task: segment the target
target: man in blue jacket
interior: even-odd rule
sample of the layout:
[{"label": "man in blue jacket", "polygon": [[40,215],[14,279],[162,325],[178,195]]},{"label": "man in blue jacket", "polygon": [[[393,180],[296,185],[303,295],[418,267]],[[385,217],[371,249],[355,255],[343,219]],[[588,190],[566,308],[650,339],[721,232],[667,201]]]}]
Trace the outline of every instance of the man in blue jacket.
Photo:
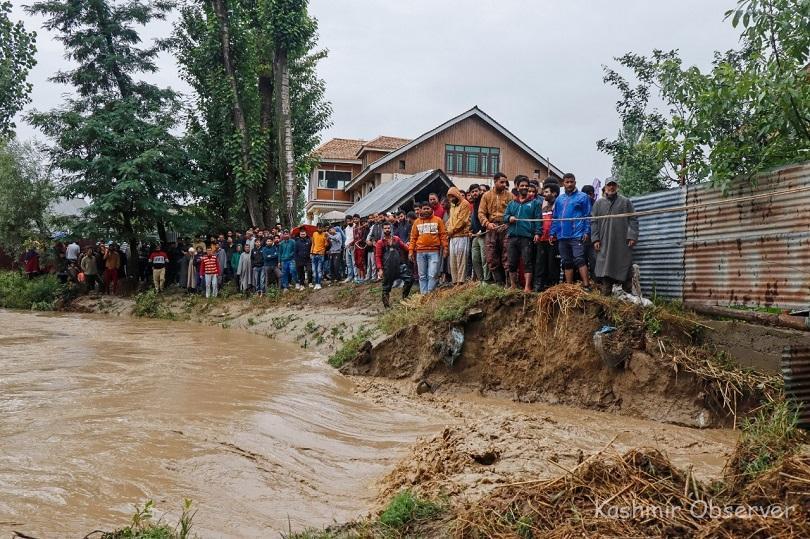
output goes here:
[{"label": "man in blue jacket", "polygon": [[528,197],[529,179],[524,175],[520,175],[515,178],[518,191],[518,198],[509,202],[504,213],[504,223],[508,224],[507,235],[509,239],[508,246],[508,263],[512,288],[517,288],[519,283],[518,274],[520,262],[522,259],[524,270],[524,291],[531,292],[532,288],[533,257],[533,243],[539,241],[541,226],[541,213],[538,201]]},{"label": "man in blue jacket", "polygon": [[[589,273],[585,253],[585,243],[589,241],[590,231],[591,200],[587,195],[577,190],[575,175],[567,172],[563,177],[564,192],[557,199],[554,206],[552,216],[553,220],[550,232],[550,240],[552,244],[558,242],[560,256],[566,283],[573,284],[574,268],[578,271],[585,289],[590,291]],[[559,219],[572,219],[562,221]]]}]

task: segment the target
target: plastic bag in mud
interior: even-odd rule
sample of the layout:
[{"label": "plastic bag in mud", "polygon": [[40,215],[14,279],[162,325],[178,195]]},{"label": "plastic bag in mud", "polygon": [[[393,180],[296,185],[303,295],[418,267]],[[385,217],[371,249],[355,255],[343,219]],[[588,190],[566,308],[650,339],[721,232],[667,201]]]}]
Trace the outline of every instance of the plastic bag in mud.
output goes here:
[{"label": "plastic bag in mud", "polygon": [[611,326],[604,326],[599,330],[593,333],[593,341],[594,347],[607,367],[611,369],[615,369],[623,367],[627,354],[622,346],[616,347],[612,341],[617,335],[616,328]]},{"label": "plastic bag in mud", "polygon": [[464,341],[464,329],[459,326],[452,326],[449,331],[445,340],[443,359],[448,367],[452,368],[456,359],[460,356]]}]

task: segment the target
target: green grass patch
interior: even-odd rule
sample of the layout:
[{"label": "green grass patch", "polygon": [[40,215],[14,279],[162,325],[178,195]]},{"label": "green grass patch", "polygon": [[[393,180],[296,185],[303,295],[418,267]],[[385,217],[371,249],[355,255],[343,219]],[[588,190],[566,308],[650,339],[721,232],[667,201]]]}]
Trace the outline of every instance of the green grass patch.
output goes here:
[{"label": "green grass patch", "polygon": [[470,308],[489,300],[503,298],[519,293],[518,291],[495,285],[486,284],[482,286],[474,285],[460,289],[456,292],[445,292],[439,296],[430,299],[425,303],[416,307],[398,306],[385,313],[379,321],[379,326],[384,332],[392,334],[404,327],[417,324],[445,323],[454,322],[460,320]]},{"label": "green grass patch", "polygon": [[417,521],[429,519],[438,515],[443,511],[443,507],[435,502],[418,496],[409,490],[405,490],[395,495],[379,517],[379,523],[386,528],[399,531],[403,530]]},{"label": "green grass patch", "polygon": [[344,342],[341,348],[337,350],[334,354],[329,357],[328,362],[333,368],[339,368],[348,361],[352,360],[358,353],[363,343],[373,336],[374,329],[361,328],[354,336]]},{"label": "green grass patch", "polygon": [[61,284],[54,275],[44,275],[29,279],[18,271],[1,271],[0,276],[0,308],[48,311],[54,310],[57,300],[66,296],[68,290],[66,286]]},{"label": "green grass patch", "polygon": [[151,288],[135,297],[135,305],[133,309],[133,314],[139,317],[174,320],[176,315],[163,303],[163,298]]},{"label": "green grass patch", "polygon": [[160,520],[154,521],[154,502],[149,500],[141,507],[137,507],[129,525],[123,528],[110,532],[106,532],[101,535],[101,539],[192,539],[191,531],[192,523],[196,511],[192,511],[192,500],[184,500],[182,513],[177,524],[172,526]]}]

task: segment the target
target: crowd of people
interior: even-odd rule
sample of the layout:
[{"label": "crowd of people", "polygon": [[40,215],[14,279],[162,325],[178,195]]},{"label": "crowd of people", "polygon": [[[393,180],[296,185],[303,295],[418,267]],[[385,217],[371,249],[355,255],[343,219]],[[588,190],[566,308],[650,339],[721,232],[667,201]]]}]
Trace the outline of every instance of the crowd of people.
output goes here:
[{"label": "crowd of people", "polygon": [[[520,174],[511,182],[500,172],[493,177],[493,186],[472,184],[466,191],[452,186],[443,198],[432,192],[425,201],[415,201],[414,210],[347,216],[344,222],[286,229],[279,224],[269,229],[250,228],[211,236],[152,245],[144,243],[132,250],[126,243],[100,242],[82,249],[76,241],[54,246],[55,272],[62,281],[83,282],[88,289],[117,294],[120,281],[127,276],[149,283],[159,294],[169,285],[214,298],[225,282],[232,282],[241,293],[264,295],[272,286],[284,292],[308,288],[319,290],[326,284],[382,282],[382,303],[388,308],[392,289],[401,286],[404,299],[416,282],[422,295],[440,286],[452,286],[472,280],[538,292],[559,283],[561,277],[570,284],[577,280],[589,291],[595,281],[607,295],[617,283],[628,289],[633,247],[638,239],[638,223],[630,200],[618,194],[618,182],[609,179],[598,201],[592,185],[577,189],[575,175],[568,173],[560,180],[551,176],[541,183]],[[24,255],[25,270],[31,277],[39,271],[39,254],[34,247]],[[127,275],[131,267],[137,268],[134,275]],[[129,265],[130,256],[138,259]]]}]

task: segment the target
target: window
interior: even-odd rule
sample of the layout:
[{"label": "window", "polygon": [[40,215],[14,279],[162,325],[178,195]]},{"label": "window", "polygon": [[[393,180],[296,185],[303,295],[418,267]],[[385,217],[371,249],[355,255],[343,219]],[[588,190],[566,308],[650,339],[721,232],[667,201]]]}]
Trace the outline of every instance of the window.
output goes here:
[{"label": "window", "polygon": [[465,176],[490,176],[500,170],[500,155],[499,148],[453,145],[446,145],[446,173],[451,174]]},{"label": "window", "polygon": [[400,170],[404,171],[406,168],[406,164],[405,160],[399,160],[399,170]]},{"label": "window", "polygon": [[339,189],[343,189],[351,180],[351,172],[341,171],[332,171],[318,170],[318,188]]}]

